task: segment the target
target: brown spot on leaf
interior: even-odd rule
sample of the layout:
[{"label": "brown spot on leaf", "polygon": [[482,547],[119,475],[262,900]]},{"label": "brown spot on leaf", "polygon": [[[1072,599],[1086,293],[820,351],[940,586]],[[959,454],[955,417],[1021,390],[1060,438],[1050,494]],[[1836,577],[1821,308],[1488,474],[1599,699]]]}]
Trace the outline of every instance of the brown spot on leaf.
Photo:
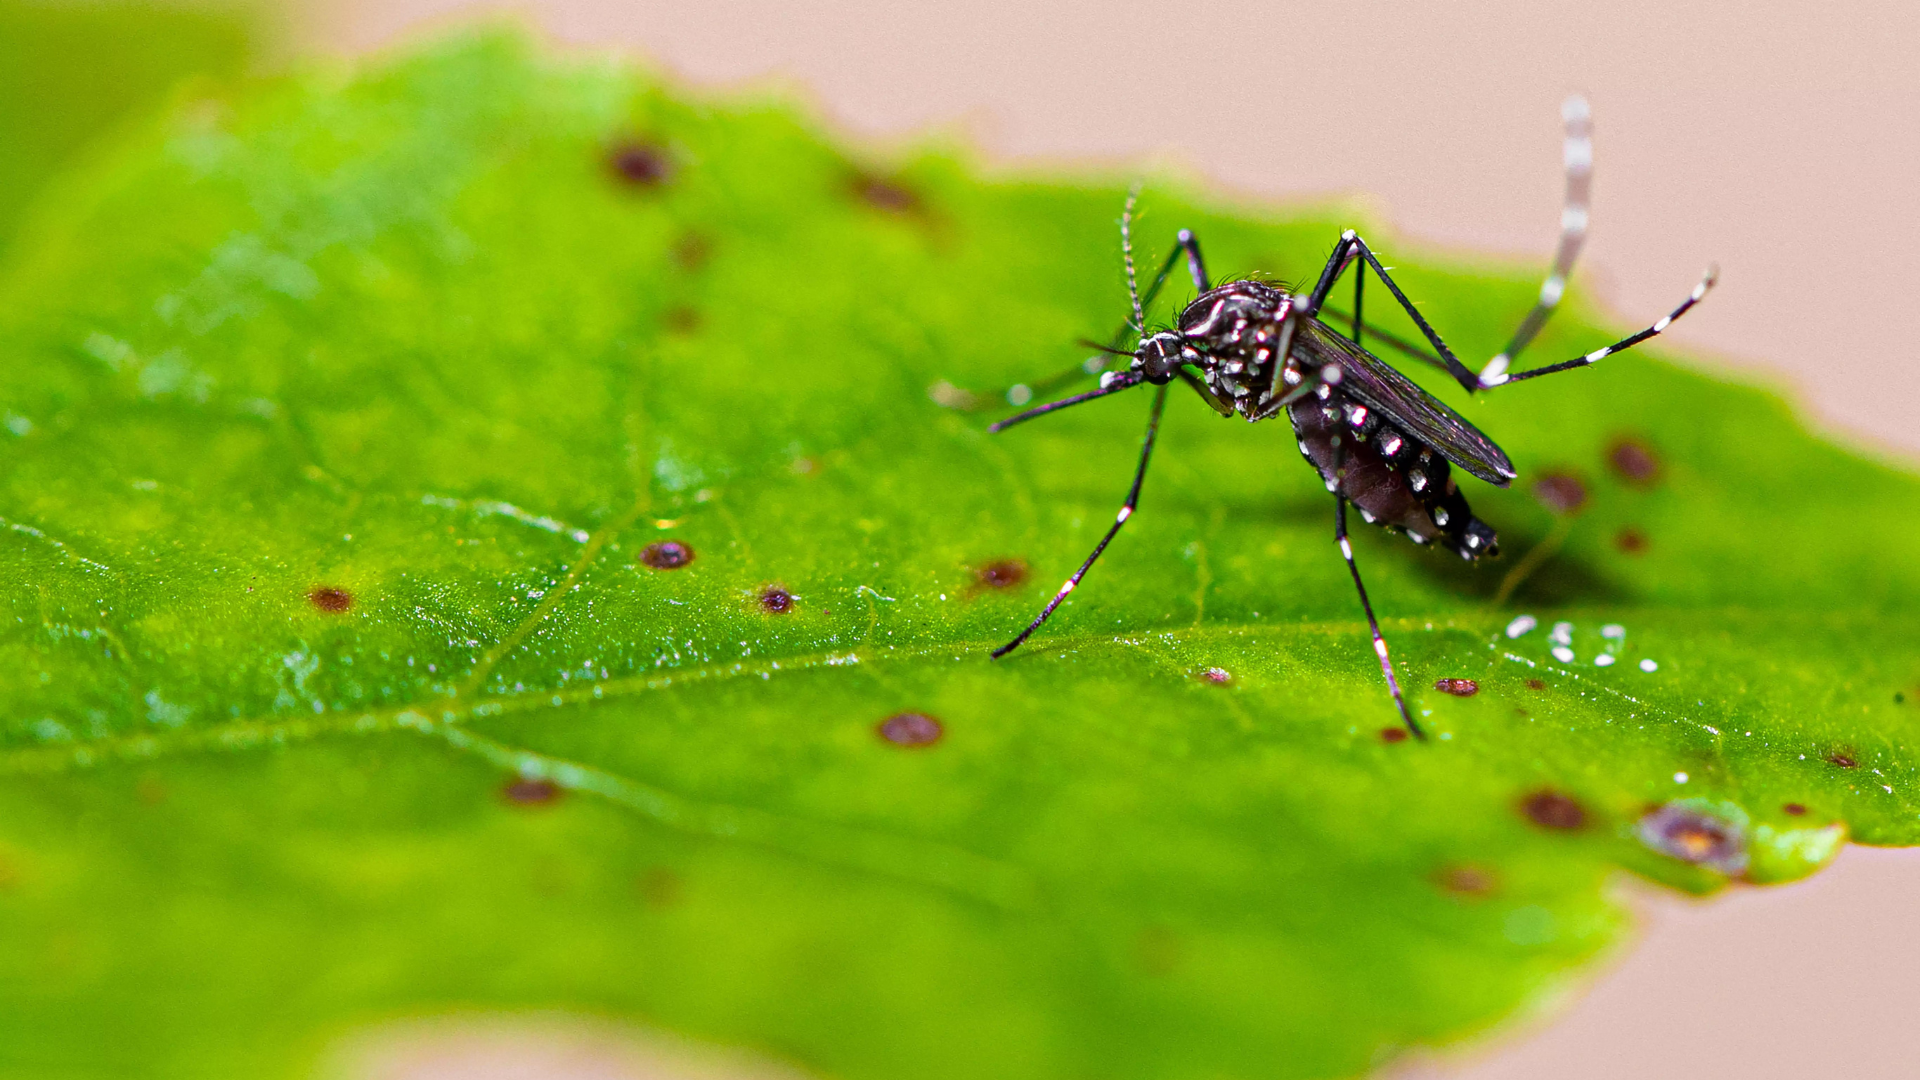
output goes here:
[{"label": "brown spot on leaf", "polygon": [[1180,964],[1182,951],[1180,939],[1170,930],[1164,927],[1149,927],[1141,931],[1135,943],[1136,959],[1142,971],[1151,976],[1164,977],[1172,974]]},{"label": "brown spot on leaf", "polygon": [[699,330],[704,322],[700,311],[689,306],[680,305],[668,309],[662,316],[663,325],[671,333],[682,335],[692,334]]},{"label": "brown spot on leaf", "polygon": [[1443,678],[1436,681],[1434,689],[1450,695],[1461,697],[1471,697],[1478,693],[1479,687],[1475,680],[1462,678]]},{"label": "brown spot on leaf", "polygon": [[665,570],[678,569],[691,563],[695,557],[693,549],[680,541],[668,540],[654,543],[646,546],[639,555],[639,561],[650,568]]},{"label": "brown spot on leaf", "polygon": [[1553,789],[1541,789],[1527,795],[1521,802],[1521,810],[1534,823],[1544,828],[1565,831],[1578,830],[1586,824],[1587,813],[1584,807],[1571,796]]},{"label": "brown spot on leaf", "polygon": [[940,721],[928,714],[909,712],[890,716],[879,724],[876,730],[883,739],[896,745],[908,747],[923,747],[933,745],[943,736],[944,728]]},{"label": "brown spot on leaf", "polygon": [[1658,480],[1661,470],[1661,464],[1651,448],[1642,440],[1629,436],[1620,436],[1611,443],[1606,453],[1606,459],[1609,469],[1622,480],[1631,485],[1643,487],[1650,486]]},{"label": "brown spot on leaf", "polygon": [[550,805],[561,797],[563,790],[552,780],[520,776],[512,778],[501,789],[501,797],[510,804],[529,807]]},{"label": "brown spot on leaf", "polygon": [[1524,685],[1527,689],[1535,691],[1546,691],[1547,685],[1543,680],[1536,678],[1530,678],[1524,681]]},{"label": "brown spot on leaf", "polygon": [[345,613],[352,607],[354,600],[353,595],[344,589],[333,586],[316,585],[308,591],[307,598],[310,604],[319,611],[331,614]]},{"label": "brown spot on leaf", "polygon": [[676,265],[682,269],[692,271],[700,270],[710,259],[713,248],[712,241],[705,234],[690,231],[682,234],[675,240],[669,250],[669,256]]},{"label": "brown spot on leaf", "polygon": [[1456,895],[1471,897],[1483,897],[1494,893],[1498,886],[1498,879],[1493,871],[1484,867],[1468,864],[1460,864],[1443,868],[1436,876],[1437,883],[1445,890]]},{"label": "brown spot on leaf", "polygon": [[682,884],[680,877],[669,868],[655,866],[643,871],[636,880],[636,889],[642,899],[649,907],[662,908],[670,906],[680,899]]},{"label": "brown spot on leaf", "polygon": [[1642,554],[1648,549],[1649,542],[1644,532],[1633,526],[1625,526],[1615,534],[1614,545],[1624,554],[1636,556]]},{"label": "brown spot on leaf", "polygon": [[658,143],[639,139],[629,139],[618,143],[609,149],[607,156],[608,166],[617,180],[629,186],[649,189],[659,187],[670,179],[674,170],[674,164],[668,150]]},{"label": "brown spot on leaf", "polygon": [[1380,729],[1379,736],[1382,742],[1391,744],[1403,741],[1409,736],[1404,727],[1394,726]]},{"label": "brown spot on leaf", "polygon": [[1563,515],[1576,513],[1586,505],[1588,497],[1586,485],[1571,472],[1557,471],[1542,475],[1532,486],[1533,495],[1552,512]]},{"label": "brown spot on leaf", "polygon": [[1003,559],[988,563],[978,568],[975,573],[976,579],[980,586],[993,589],[1008,589],[1016,587],[1027,581],[1030,575],[1029,566],[1021,559]]},{"label": "brown spot on leaf", "polygon": [[1228,685],[1232,680],[1232,676],[1227,670],[1219,667],[1209,667],[1199,672],[1199,678],[1215,685]]},{"label": "brown spot on leaf", "polygon": [[863,172],[857,172],[849,179],[849,188],[856,198],[870,206],[886,212],[903,215],[918,214],[923,208],[923,202],[918,194],[898,181]]},{"label": "brown spot on leaf", "polygon": [[775,585],[765,587],[759,595],[758,602],[761,610],[770,614],[786,614],[794,608],[795,597],[783,587]]},{"label": "brown spot on leaf", "polygon": [[1806,806],[1802,804],[1789,802],[1783,805],[1782,808],[1783,812],[1791,816],[1803,816],[1808,812]]},{"label": "brown spot on leaf", "polygon": [[170,794],[158,776],[148,775],[140,778],[135,785],[134,792],[137,799],[146,806],[156,806],[165,802]]},{"label": "brown spot on leaf", "polygon": [[1730,875],[1744,871],[1747,861],[1744,838],[1738,825],[1691,806],[1680,803],[1670,803],[1650,811],[1639,821],[1638,830],[1641,840],[1651,848],[1686,862],[1706,866]]},{"label": "brown spot on leaf", "polygon": [[1845,750],[1835,750],[1827,755],[1826,760],[1836,766],[1849,769],[1857,767],[1858,762],[1851,751]]}]

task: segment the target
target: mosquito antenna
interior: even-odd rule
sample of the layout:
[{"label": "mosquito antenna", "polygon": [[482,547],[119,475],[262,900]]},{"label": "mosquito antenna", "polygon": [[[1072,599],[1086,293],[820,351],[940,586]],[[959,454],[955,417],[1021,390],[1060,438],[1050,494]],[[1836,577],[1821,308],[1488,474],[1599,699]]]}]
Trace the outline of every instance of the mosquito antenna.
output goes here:
[{"label": "mosquito antenna", "polygon": [[1129,191],[1120,224],[1121,229],[1126,276],[1134,317],[1134,329],[1144,337],[1144,313],[1138,289],[1131,239],[1131,224],[1141,184],[1137,183]]}]

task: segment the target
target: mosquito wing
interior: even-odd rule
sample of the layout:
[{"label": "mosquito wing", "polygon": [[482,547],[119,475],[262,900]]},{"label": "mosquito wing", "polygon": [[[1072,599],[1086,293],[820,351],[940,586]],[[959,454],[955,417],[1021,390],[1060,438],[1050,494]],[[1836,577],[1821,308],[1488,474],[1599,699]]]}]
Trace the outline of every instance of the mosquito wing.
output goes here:
[{"label": "mosquito wing", "polygon": [[1473,475],[1503,488],[1518,475],[1502,450],[1462,416],[1364,348],[1313,323],[1302,326],[1293,349],[1306,354],[1316,368],[1337,363],[1343,374],[1340,389],[1371,407],[1387,420]]}]

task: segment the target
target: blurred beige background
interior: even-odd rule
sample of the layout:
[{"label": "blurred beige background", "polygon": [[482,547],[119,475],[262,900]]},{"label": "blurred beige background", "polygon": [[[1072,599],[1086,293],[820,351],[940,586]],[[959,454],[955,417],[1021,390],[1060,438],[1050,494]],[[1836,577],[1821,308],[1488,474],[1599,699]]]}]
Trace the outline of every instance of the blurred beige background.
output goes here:
[{"label": "blurred beige background", "polygon": [[[834,125],[856,137],[892,141],[932,128],[964,131],[993,162],[1016,165],[1177,163],[1226,188],[1276,200],[1363,193],[1404,235],[1426,243],[1511,256],[1544,267],[1556,232],[1560,189],[1558,101],[1571,90],[1588,94],[1596,114],[1595,224],[1576,285],[1636,326],[1667,310],[1710,259],[1723,266],[1721,289],[1672,333],[1698,354],[1789,389],[1834,436],[1911,463],[1920,457],[1920,370],[1906,324],[1920,295],[1920,8],[1903,4],[1484,2],[1471,5],[1134,2],[804,3],[778,0],[473,2],[458,0],[310,0],[291,11],[293,38],[308,52],[353,53],[384,46],[445,22],[510,11],[566,45],[627,50],[705,87],[771,82],[800,89]],[[1507,1038],[1458,1058],[1404,1066],[1400,1079],[1912,1077],[1920,1073],[1920,853],[1848,849],[1830,871],[1797,886],[1743,890],[1705,905],[1637,891],[1648,916],[1644,942],[1555,1014],[1516,1023]],[[619,1029],[522,1026],[504,1041],[480,1022],[363,1045],[352,1070],[362,1077],[606,1080],[693,1075]]]}]

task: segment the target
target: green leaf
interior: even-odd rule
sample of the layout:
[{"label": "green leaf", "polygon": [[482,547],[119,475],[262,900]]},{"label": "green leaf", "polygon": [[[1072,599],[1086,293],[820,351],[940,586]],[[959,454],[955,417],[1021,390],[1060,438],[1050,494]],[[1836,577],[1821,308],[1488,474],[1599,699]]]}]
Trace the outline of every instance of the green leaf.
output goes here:
[{"label": "green leaf", "polygon": [[[1133,393],[990,437],[981,418],[930,401],[937,381],[981,389],[1056,371],[1123,316],[1114,184],[986,180],[950,153],[926,152],[896,171],[856,161],[778,104],[691,101],[621,66],[548,63],[508,39],[461,40],[358,76],[308,76],[185,108],[64,183],[0,278],[0,1056],[11,1072],[68,1076],[301,1075],[330,1038],[379,1018],[442,1009],[552,1007],[635,1016],[849,1077],[1322,1076],[1360,1072],[1409,1045],[1458,1039],[1536,1001],[1621,937],[1625,916],[1603,893],[1620,868],[1695,891],[1808,874],[1843,840],[1912,844],[1920,636],[1920,484],[1810,437],[1777,399],[1633,353],[1467,406],[1529,479],[1468,494],[1512,554],[1477,571],[1368,528],[1355,546],[1430,743],[1384,741],[1395,720],[1331,534],[1332,505],[1277,424],[1249,429],[1176,396],[1140,512],[1056,619],[1008,661],[987,661],[1106,529],[1125,489],[1148,401]],[[1216,273],[1312,274],[1347,216],[1274,218],[1151,185],[1141,235],[1151,256],[1184,224],[1204,238]],[[1444,264],[1375,234],[1409,289],[1465,356],[1488,356],[1532,298],[1528,272]],[[1585,508],[1558,518],[1527,487],[1552,470],[1583,479]],[[1611,337],[1573,312],[1537,346],[1549,361]],[[900,745],[879,728],[905,712],[938,719],[932,745]],[[655,569],[650,544],[690,547],[688,565]],[[1501,579],[1526,558],[1537,568],[1500,604]],[[1478,680],[1472,698],[1430,690],[1440,677]],[[1553,660],[1548,635],[1563,621],[1575,660]]]},{"label": "green leaf", "polygon": [[129,117],[149,111],[186,76],[230,76],[248,52],[244,21],[235,14],[153,4],[5,0],[0,3],[0,148],[0,249],[4,247],[32,199],[46,181],[105,132],[127,122]]}]

